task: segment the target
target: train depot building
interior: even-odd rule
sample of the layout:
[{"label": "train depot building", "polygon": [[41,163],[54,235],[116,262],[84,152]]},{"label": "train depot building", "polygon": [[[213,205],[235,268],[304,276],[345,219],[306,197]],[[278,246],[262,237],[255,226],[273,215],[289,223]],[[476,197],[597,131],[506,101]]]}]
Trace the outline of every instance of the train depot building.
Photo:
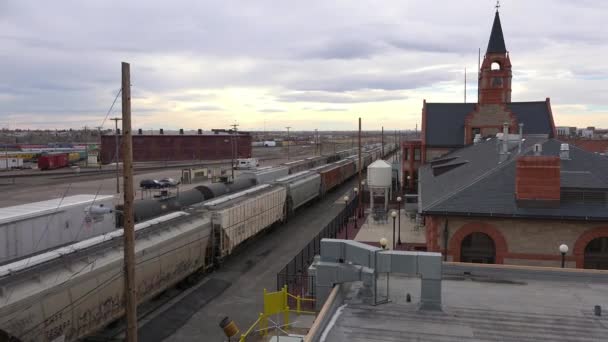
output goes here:
[{"label": "train depot building", "polygon": [[[150,133],[140,129],[133,132],[133,162],[142,162],[187,161],[227,160],[233,158],[252,158],[252,136],[247,132],[235,132],[224,130],[213,130],[209,132],[198,131],[186,132],[182,129],[173,132],[161,130]],[[115,134],[103,135],[101,139],[101,150],[100,159],[103,164],[113,163],[116,159],[116,140],[120,147],[122,135],[118,131],[118,140]],[[120,151],[118,154],[120,159]]]},{"label": "train depot building", "polygon": [[494,20],[487,49],[480,67],[478,83],[478,103],[431,103],[423,100],[421,139],[403,142],[402,150],[403,156],[402,161],[403,179],[407,180],[409,175],[409,182],[405,181],[404,187],[413,191],[417,186],[417,170],[420,165],[444,155],[453,150],[472,144],[475,136],[488,137],[501,132],[505,122],[509,123],[509,133],[518,133],[521,129],[524,135],[539,134],[555,137],[556,131],[549,97],[542,101],[524,102],[511,102],[512,66],[509,53],[506,48],[499,14],[497,10]]},{"label": "train depot building", "polygon": [[549,99],[537,102],[511,102],[511,60],[505,45],[499,15],[496,11],[488,47],[481,66],[479,80],[479,103],[423,103],[422,118],[422,135],[420,140],[405,142],[402,147],[404,179],[410,176],[410,182],[405,183],[406,190],[418,191],[418,213],[425,227],[427,251],[443,252],[445,260],[480,263],[515,264],[560,267],[562,260],[560,245],[569,246],[564,258],[565,267],[608,269],[608,158],[555,139],[556,133]]}]

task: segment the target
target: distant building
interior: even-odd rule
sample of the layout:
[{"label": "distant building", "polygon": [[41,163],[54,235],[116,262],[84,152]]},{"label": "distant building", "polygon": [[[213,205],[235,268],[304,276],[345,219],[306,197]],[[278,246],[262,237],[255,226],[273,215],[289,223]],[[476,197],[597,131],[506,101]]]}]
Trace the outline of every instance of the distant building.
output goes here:
[{"label": "distant building", "polygon": [[608,158],[549,138],[525,136],[523,140],[516,136],[504,140],[493,138],[455,150],[420,167],[419,212],[424,218],[428,251],[443,252],[447,260],[480,263],[517,264],[560,267],[561,257],[558,247],[564,243],[570,248],[566,256],[566,267],[608,269]]},{"label": "distant building", "polygon": [[[441,157],[453,150],[471,144],[476,136],[485,137],[493,136],[497,133],[502,131],[503,124],[508,123],[509,133],[518,133],[522,130],[524,135],[537,134],[553,137],[557,136],[549,97],[542,101],[528,102],[511,102],[511,96],[512,66],[509,53],[506,48],[499,15],[497,10],[494,20],[487,49],[479,71],[478,87],[479,91],[478,103],[430,103],[424,100],[422,111],[422,138],[420,144],[420,164],[425,163]],[[410,190],[415,188],[417,176],[416,163],[403,159],[403,172],[413,175]],[[418,143],[405,141],[402,148],[416,151]],[[409,158],[415,158],[416,154],[412,154]]]},{"label": "distant building", "polygon": [[[234,151],[235,158],[252,158],[252,139],[250,134],[246,132],[239,132],[235,134],[225,130],[214,130],[210,133],[200,130],[187,134],[183,130],[171,132],[160,129],[152,134],[143,134],[151,131],[134,130],[132,138],[133,142],[133,160],[137,162],[158,161],[175,161],[224,160],[231,159]],[[116,160],[116,138],[114,134],[101,136],[101,148],[100,155],[101,163],[106,164]],[[122,136],[119,131],[118,142],[120,147]]]},{"label": "distant building", "polygon": [[558,126],[557,128],[556,126],[557,136],[560,137],[573,137],[577,136],[577,127],[565,126]]}]

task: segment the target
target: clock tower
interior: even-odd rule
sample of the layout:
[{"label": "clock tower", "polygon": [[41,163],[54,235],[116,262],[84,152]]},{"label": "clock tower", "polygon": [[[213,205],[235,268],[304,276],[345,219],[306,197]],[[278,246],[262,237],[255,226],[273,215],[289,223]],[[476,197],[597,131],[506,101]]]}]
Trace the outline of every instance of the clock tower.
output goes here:
[{"label": "clock tower", "polygon": [[497,8],[487,49],[487,50],[480,68],[478,84],[479,90],[479,104],[502,104],[511,102],[511,83],[512,75],[511,64],[508,52],[505,45],[498,9]]}]

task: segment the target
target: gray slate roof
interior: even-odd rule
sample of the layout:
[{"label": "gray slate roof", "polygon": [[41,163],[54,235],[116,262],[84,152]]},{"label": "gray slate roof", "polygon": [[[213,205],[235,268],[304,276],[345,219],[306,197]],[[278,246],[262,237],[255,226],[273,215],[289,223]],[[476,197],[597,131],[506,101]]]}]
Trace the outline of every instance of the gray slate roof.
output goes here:
[{"label": "gray slate roof", "polygon": [[[425,138],[427,146],[441,147],[459,147],[464,146],[464,123],[465,117],[475,109],[475,103],[426,103],[426,115]],[[519,123],[524,123],[524,135],[529,134],[546,134],[552,137],[553,133],[551,118],[551,114],[548,109],[546,101],[539,101],[535,102],[514,102],[506,104],[507,108],[515,115]]]},{"label": "gray slate roof", "polygon": [[507,52],[503,34],[499,14],[498,10],[496,12],[491,33],[487,49],[487,53],[505,53]]},{"label": "gray slate roof", "polygon": [[[518,207],[515,198],[516,157],[520,155],[532,155],[532,148],[535,143],[542,143],[543,155],[559,156],[561,141],[537,137],[527,137],[522,145],[522,152],[518,153],[517,145],[510,146],[510,155],[501,162],[500,147],[496,138],[489,139],[478,144],[452,151],[447,157],[458,157],[450,162],[467,161],[460,166],[441,174],[433,175],[432,165],[428,164],[421,167],[419,171],[420,182],[419,187],[420,201],[419,205],[424,214],[471,215],[509,217],[527,217],[602,220],[608,219],[608,212],[605,201],[597,205],[562,199],[558,208],[530,208]],[[570,160],[561,160],[561,191],[582,191],[606,191],[608,187],[608,158],[591,153],[570,145]]]}]

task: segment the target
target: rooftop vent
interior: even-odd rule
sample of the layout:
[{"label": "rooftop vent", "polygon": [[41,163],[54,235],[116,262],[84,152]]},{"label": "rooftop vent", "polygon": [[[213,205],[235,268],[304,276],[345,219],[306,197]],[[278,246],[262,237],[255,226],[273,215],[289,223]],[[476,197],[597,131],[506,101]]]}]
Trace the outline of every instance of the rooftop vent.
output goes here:
[{"label": "rooftop vent", "polygon": [[202,135],[202,129],[198,129],[198,135]]},{"label": "rooftop vent", "polygon": [[474,144],[476,144],[482,141],[481,134],[475,134],[474,140]]},{"label": "rooftop vent", "polygon": [[534,155],[539,156],[542,154],[542,144],[534,144],[533,150],[534,154]]},{"label": "rooftop vent", "polygon": [[562,143],[560,147],[560,159],[563,160],[568,160],[570,159],[569,154],[569,144],[565,143]]},{"label": "rooftop vent", "polygon": [[179,130],[179,134],[182,135],[184,134],[184,131],[181,127]]},{"label": "rooftop vent", "polygon": [[162,135],[164,134],[164,130],[162,128],[159,130],[159,134]]},{"label": "rooftop vent", "polygon": [[138,129],[138,135],[142,135],[143,133],[142,129],[140,129],[142,128]]}]

